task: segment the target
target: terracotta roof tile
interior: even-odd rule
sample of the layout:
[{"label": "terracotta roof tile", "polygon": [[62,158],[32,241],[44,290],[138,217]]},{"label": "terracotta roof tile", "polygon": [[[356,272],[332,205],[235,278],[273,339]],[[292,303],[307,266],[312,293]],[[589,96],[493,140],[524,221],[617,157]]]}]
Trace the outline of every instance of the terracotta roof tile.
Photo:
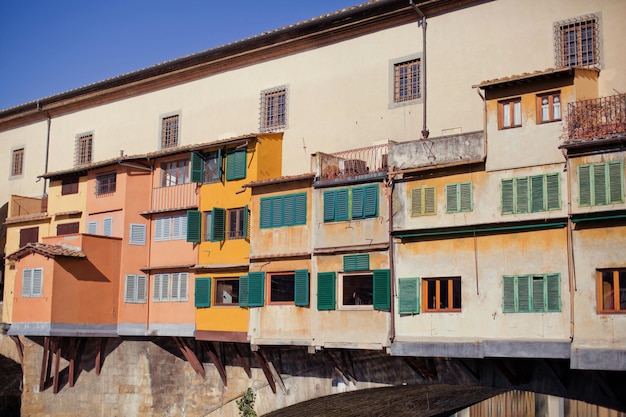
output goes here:
[{"label": "terracotta roof tile", "polygon": [[27,255],[32,253],[36,253],[47,258],[53,258],[59,256],[63,257],[86,258],[86,256],[79,248],[64,244],[29,243],[12,254],[7,256],[8,259],[13,260],[18,260]]}]

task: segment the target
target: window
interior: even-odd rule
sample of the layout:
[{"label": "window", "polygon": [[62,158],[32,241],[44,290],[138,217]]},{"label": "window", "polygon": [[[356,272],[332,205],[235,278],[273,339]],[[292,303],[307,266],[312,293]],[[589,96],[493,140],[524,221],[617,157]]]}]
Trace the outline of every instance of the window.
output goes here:
[{"label": "window", "polygon": [[64,195],[77,194],[78,192],[79,177],[73,177],[71,178],[66,178],[62,180],[62,185],[61,194]]},{"label": "window", "polygon": [[268,301],[269,304],[289,304],[293,303],[297,306],[306,306],[309,302],[309,275],[308,270],[299,270],[292,272],[280,272],[268,274],[268,290],[269,288]]},{"label": "window", "polygon": [[112,236],[113,234],[113,218],[109,217],[103,219],[103,235],[106,236]]},{"label": "window", "polygon": [[355,220],[378,217],[378,184],[359,187],[346,188],[335,190],[324,191],[324,222],[332,222],[348,220]]},{"label": "window", "polygon": [[146,288],[147,279],[145,275],[138,275],[130,274],[125,276],[125,291],[124,302],[129,303],[146,303]]},{"label": "window", "polygon": [[174,302],[187,301],[188,297],[188,273],[176,273],[154,274],[153,301],[172,301]]},{"label": "window", "polygon": [[29,268],[23,270],[22,291],[22,297],[27,298],[42,297],[43,275],[43,268]]},{"label": "window", "polygon": [[191,181],[197,183],[210,183],[221,182],[222,178],[222,150],[218,149],[217,151],[210,152],[203,154],[195,152],[191,153]]},{"label": "window", "polygon": [[155,242],[173,240],[186,240],[187,236],[187,214],[182,214],[180,215],[160,217],[155,219],[155,225],[154,240]]},{"label": "window", "polygon": [[172,115],[161,118],[161,149],[165,149],[174,147],[178,146],[179,140],[179,115]]},{"label": "window", "polygon": [[39,227],[33,227],[29,228],[20,229],[20,248],[24,247],[29,243],[34,243],[38,242]]},{"label": "window", "polygon": [[520,127],[522,124],[521,113],[521,98],[509,99],[511,100],[502,101],[498,103],[499,115],[499,129],[504,129],[509,128]]},{"label": "window", "polygon": [[59,224],[57,226],[57,236],[73,234],[75,234],[79,233],[79,222],[75,222],[71,223]]},{"label": "window", "polygon": [[97,196],[102,195],[113,194],[116,190],[116,175],[115,171],[110,173],[102,174],[96,176],[96,192],[95,192]]},{"label": "window", "polygon": [[623,192],[624,184],[623,161],[612,161],[603,163],[584,165],[578,166],[579,196],[579,206],[605,205],[624,202]]},{"label": "window", "polygon": [[260,227],[265,228],[300,225],[306,224],[306,193],[299,193],[280,196],[261,198],[260,205]]},{"label": "window", "polygon": [[12,152],[11,175],[11,177],[23,176],[24,156],[24,148],[19,149],[14,149]]},{"label": "window", "polygon": [[416,217],[414,216],[432,215],[436,214],[436,187],[432,186],[423,186],[411,190],[411,216]]},{"label": "window", "polygon": [[446,185],[446,209],[447,213],[451,213],[468,212],[472,211],[472,182],[461,182],[463,183],[450,184]]},{"label": "window", "polygon": [[394,101],[395,103],[408,101],[417,99],[421,97],[420,84],[420,60],[418,59],[408,61],[394,64]]},{"label": "window", "polygon": [[226,163],[226,180],[246,179],[247,149],[236,149],[235,148],[227,150]]},{"label": "window", "polygon": [[260,126],[261,132],[267,132],[281,130],[287,127],[287,86],[281,86],[267,90],[261,91],[260,118]]},{"label": "window", "polygon": [[560,291],[560,274],[541,274],[537,275],[509,275],[503,276],[503,312],[557,312],[561,310]]},{"label": "window", "polygon": [[142,246],[146,244],[146,229],[147,229],[145,224],[130,224],[129,241],[129,245],[142,245]]},{"label": "window", "polygon": [[89,221],[87,225],[87,233],[90,234],[97,234],[97,229],[98,229],[97,225],[97,221]]},{"label": "window", "polygon": [[557,121],[561,120],[561,110],[560,93],[556,92],[557,93],[552,93],[540,95],[537,96],[537,107],[538,123],[545,123],[550,122]]},{"label": "window", "polygon": [[189,183],[189,160],[180,160],[178,161],[174,161],[166,162],[161,164],[161,186],[164,187],[179,185]]},{"label": "window", "polygon": [[366,306],[371,306],[376,309],[390,309],[390,279],[389,270],[376,270],[364,272],[342,272],[340,286],[341,294],[341,307]]},{"label": "window", "polygon": [[248,223],[248,216],[247,207],[243,208],[230,209],[227,211],[228,219],[228,240],[243,239],[247,237]]},{"label": "window", "polygon": [[217,305],[222,305],[226,306],[231,305],[239,305],[239,278],[233,277],[234,278],[215,279],[215,287],[214,304]]},{"label": "window", "polygon": [[560,173],[556,173],[525,177],[521,177],[510,179],[503,179],[501,185],[501,197],[502,214],[513,214],[556,210],[561,208],[560,187]]},{"label": "window", "polygon": [[426,278],[422,279],[422,290],[423,310],[426,312],[459,312],[461,309],[461,277],[447,277],[445,278]]},{"label": "window", "polygon": [[[211,241],[211,237],[212,235],[211,230],[212,222],[211,211],[204,213],[204,241]],[[188,227],[190,228],[192,223],[188,223]]]},{"label": "window", "polygon": [[597,274],[598,278],[598,313],[626,313],[626,268],[617,269],[599,270]]},{"label": "window", "polygon": [[398,310],[399,314],[414,314],[419,313],[419,295],[418,278],[400,278],[398,281]]},{"label": "window", "polygon": [[87,164],[92,162],[93,136],[93,132],[83,133],[76,136],[75,147],[75,166]]},{"label": "window", "polygon": [[599,37],[598,18],[593,15],[588,15],[582,17],[560,22],[554,23],[556,67],[591,67],[599,64]]}]

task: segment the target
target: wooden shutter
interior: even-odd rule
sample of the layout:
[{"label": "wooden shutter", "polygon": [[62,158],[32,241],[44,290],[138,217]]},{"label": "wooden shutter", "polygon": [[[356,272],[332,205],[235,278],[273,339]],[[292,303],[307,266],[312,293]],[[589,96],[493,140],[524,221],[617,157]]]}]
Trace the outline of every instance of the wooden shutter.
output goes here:
[{"label": "wooden shutter", "polygon": [[41,297],[43,288],[43,268],[34,268],[32,276],[32,290],[31,297]]},{"label": "wooden shutter", "polygon": [[217,165],[218,179],[221,183],[222,180],[223,172],[223,161],[222,148],[217,149]]},{"label": "wooden shutter", "polygon": [[419,313],[419,299],[418,278],[402,278],[398,280],[398,289],[399,293],[398,298],[399,298],[398,305],[399,314],[414,314]]},{"label": "wooden shutter", "polygon": [[592,204],[591,197],[591,168],[588,164],[584,166],[579,166],[578,169],[579,195],[579,206],[588,206]]},{"label": "wooden shutter", "polygon": [[514,183],[513,179],[503,179],[501,183],[501,214],[513,214],[514,210]]},{"label": "wooden shutter", "polygon": [[608,167],[609,203],[614,203],[623,202],[623,174],[622,161],[615,161],[607,163]]},{"label": "wooden shutter", "polygon": [[171,276],[171,301],[181,301],[179,300],[180,294],[180,274],[178,273],[172,273]]},{"label": "wooden shutter", "polygon": [[144,275],[137,275],[136,296],[136,301],[140,303],[145,303],[146,301],[147,293],[146,288],[147,290],[147,277]]},{"label": "wooden shutter", "polygon": [[160,301],[161,299],[161,278],[162,274],[155,274],[154,276],[153,289],[153,300],[156,301]]},{"label": "wooden shutter", "polygon": [[[97,234],[97,221],[90,221],[92,222],[88,222],[87,229],[87,233],[90,234]],[[156,241],[156,236],[155,239]]]},{"label": "wooden shutter", "polygon": [[129,302],[135,302],[136,300],[136,280],[137,276],[135,275],[126,275],[125,280],[125,297],[124,301],[128,303]]},{"label": "wooden shutter", "polygon": [[129,244],[134,245],[146,245],[146,224],[130,224],[130,237]]},{"label": "wooden shutter", "polygon": [[411,190],[411,216],[418,216],[423,214],[423,210],[422,203],[423,200],[422,195],[422,188],[416,188]]},{"label": "wooden shutter", "polygon": [[351,219],[359,219],[363,218],[364,214],[364,191],[363,187],[355,187],[351,189],[352,195],[352,206]]},{"label": "wooden shutter", "polygon": [[335,209],[336,191],[324,191],[324,222],[331,222],[335,220]]},{"label": "wooden shutter", "polygon": [[109,217],[103,219],[103,235],[106,236],[112,236],[113,230],[112,232],[113,224],[113,218]]},{"label": "wooden shutter", "polygon": [[459,196],[460,203],[459,208],[461,212],[467,212],[472,211],[473,207],[472,190],[472,182],[466,182],[464,183],[460,183]]},{"label": "wooden shutter", "polygon": [[79,223],[77,222],[71,222],[73,223],[68,223],[58,224],[57,227],[57,236],[73,234],[75,234],[79,232]]},{"label": "wooden shutter", "polygon": [[593,200],[592,204],[599,205],[603,205],[607,204],[607,191],[606,172],[606,168],[604,164],[597,164],[593,166]]},{"label": "wooden shutter", "polygon": [[264,305],[264,292],[265,272],[250,272],[248,275],[248,307],[260,307]]},{"label": "wooden shutter", "polygon": [[306,193],[301,193],[294,196],[295,203],[294,212],[294,225],[302,225],[306,224],[306,207],[307,197]]},{"label": "wooden shutter", "polygon": [[544,294],[544,276],[532,276],[532,311],[539,312],[545,311],[546,305]]},{"label": "wooden shutter", "polygon": [[270,228],[272,224],[272,207],[274,199],[272,198],[262,198],[260,201],[260,228]]},{"label": "wooden shutter", "polygon": [[294,273],[294,304],[297,306],[309,306],[309,270],[296,270]]},{"label": "wooden shutter", "polygon": [[516,281],[514,276],[503,276],[503,312],[516,312],[515,303],[515,281]]},{"label": "wooden shutter", "polygon": [[436,189],[433,185],[433,187],[424,187],[424,214],[427,215],[436,214]]},{"label": "wooden shutter", "polygon": [[226,179],[229,180],[244,179],[246,176],[246,165],[247,149],[231,149],[227,151],[226,172]]},{"label": "wooden shutter", "polygon": [[211,306],[211,277],[204,277],[202,278],[196,278],[195,283],[194,296],[195,304],[194,302],[195,307],[200,308],[205,308]]},{"label": "wooden shutter", "polygon": [[239,306],[243,307],[247,307],[248,305],[249,293],[249,279],[248,275],[244,275],[246,276],[241,276],[239,279],[239,296],[238,298],[239,302]]},{"label": "wooden shutter", "polygon": [[547,289],[547,311],[553,312],[557,312],[561,310],[560,283],[560,274],[549,274],[545,277]]},{"label": "wooden shutter", "polygon": [[359,254],[355,255],[345,255],[343,258],[343,271],[358,271],[369,270],[370,268],[369,258],[369,254]]},{"label": "wooden shutter", "polygon": [[243,234],[244,238],[248,239],[250,236],[250,211],[248,205],[243,206],[243,214],[242,212],[243,222],[243,229],[244,227]]},{"label": "wooden shutter", "polygon": [[293,216],[293,207],[289,208],[287,207],[286,196],[279,196],[281,197],[276,197],[272,200],[272,204],[271,223],[272,227],[279,227],[289,223],[286,222],[290,222]]},{"label": "wooden shutter", "polygon": [[191,182],[198,183],[203,183],[204,179],[204,164],[205,162],[203,157],[199,153],[193,152],[191,154]]},{"label": "wooden shutter", "polygon": [[446,195],[446,211],[449,213],[455,213],[459,211],[458,188],[459,184],[448,184],[445,189]]},{"label": "wooden shutter", "polygon": [[28,297],[32,297],[33,281],[33,269],[24,269],[22,275],[23,275],[22,286],[22,297],[26,298]]},{"label": "wooden shutter", "polygon": [[336,284],[336,276],[335,272],[320,272],[317,277],[317,308],[319,311],[328,310],[335,310],[336,298],[335,300]]},{"label": "wooden shutter", "polygon": [[374,309],[385,310],[390,309],[391,298],[390,291],[390,271],[387,269],[383,270],[373,270],[373,305]]},{"label": "wooden shutter", "polygon": [[547,210],[556,210],[561,208],[560,183],[560,174],[558,173],[546,175],[546,183],[547,205]]},{"label": "wooden shutter", "polygon": [[529,275],[517,276],[517,312],[531,312],[531,303],[530,282],[530,278]]},{"label": "wooden shutter", "polygon": [[29,243],[35,243],[38,241],[39,227],[31,227],[33,228],[28,228],[20,229],[20,248],[23,247]]},{"label": "wooden shutter", "polygon": [[546,206],[544,196],[544,175],[539,175],[530,177],[531,195],[531,212],[537,212],[544,211]]},{"label": "wooden shutter", "polygon": [[349,189],[342,189],[336,191],[335,211],[335,221],[340,221],[349,220]]},{"label": "wooden shutter", "polygon": [[515,178],[515,198],[516,202],[515,207],[515,213],[527,213],[529,210],[529,181],[528,177]]},{"label": "wooden shutter", "polygon": [[364,187],[364,193],[363,216],[366,218],[378,217],[378,185],[370,185]]},{"label": "wooden shutter", "polygon": [[216,242],[223,241],[225,238],[226,214],[226,210],[222,208],[213,208],[211,218],[211,241]]},{"label": "wooden shutter", "polygon": [[201,240],[201,236],[202,212],[195,210],[187,210],[187,223],[186,242],[192,242],[199,243]]}]

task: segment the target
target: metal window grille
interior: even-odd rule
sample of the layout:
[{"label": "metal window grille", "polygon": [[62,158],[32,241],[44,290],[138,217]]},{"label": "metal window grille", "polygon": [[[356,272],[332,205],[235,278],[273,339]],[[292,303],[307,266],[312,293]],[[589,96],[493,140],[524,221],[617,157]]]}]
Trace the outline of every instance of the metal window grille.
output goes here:
[{"label": "metal window grille", "polygon": [[85,133],[77,135],[76,139],[75,150],[75,166],[87,164],[92,162],[93,133]]},{"label": "metal window grille", "polygon": [[96,176],[96,195],[101,195],[114,193],[116,189],[116,173],[112,172],[114,173],[109,173]]},{"label": "metal window grille", "polygon": [[276,130],[287,128],[287,88],[284,86],[266,90],[261,92],[260,125],[261,132],[277,131]]},{"label": "metal window grille", "polygon": [[420,84],[420,60],[418,59],[400,63],[394,65],[394,102],[402,102],[417,99],[421,97]]},{"label": "metal window grille", "polygon": [[11,174],[13,176],[18,176],[23,174],[23,167],[24,149],[17,149],[13,151],[12,165]]},{"label": "metal window grille", "polygon": [[590,68],[599,66],[599,28],[597,15],[587,15],[580,17],[555,23],[554,28],[555,50],[555,61],[557,67],[585,67]]},{"label": "metal window grille", "polygon": [[179,115],[175,115],[171,116],[162,118],[161,146],[161,148],[164,149],[178,146],[179,126]]}]

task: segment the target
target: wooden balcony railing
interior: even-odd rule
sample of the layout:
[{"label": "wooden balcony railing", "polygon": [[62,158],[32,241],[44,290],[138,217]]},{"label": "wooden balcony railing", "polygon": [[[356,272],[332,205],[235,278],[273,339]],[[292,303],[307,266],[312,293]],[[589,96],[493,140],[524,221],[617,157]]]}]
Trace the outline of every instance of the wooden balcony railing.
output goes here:
[{"label": "wooden balcony railing", "polygon": [[199,197],[199,190],[196,183],[189,183],[185,184],[163,187],[153,188],[152,195],[151,211],[164,211],[181,209],[194,207],[198,207]]},{"label": "wooden balcony railing", "polygon": [[565,118],[565,140],[569,142],[580,141],[593,141],[607,139],[620,135],[626,135],[626,94],[620,94],[618,95],[577,101],[568,104],[568,108]]},{"label": "wooden balcony railing", "polygon": [[48,196],[47,195],[39,197],[27,197],[15,195],[11,195],[10,213],[8,217],[17,217],[31,215],[35,214],[46,213],[47,211]]},{"label": "wooden balcony railing", "polygon": [[387,162],[388,144],[382,144],[368,147],[349,150],[331,154],[317,153],[312,161],[314,165],[312,169],[317,175],[320,180],[328,180],[340,178],[348,178],[378,172],[386,172],[387,168]]}]

